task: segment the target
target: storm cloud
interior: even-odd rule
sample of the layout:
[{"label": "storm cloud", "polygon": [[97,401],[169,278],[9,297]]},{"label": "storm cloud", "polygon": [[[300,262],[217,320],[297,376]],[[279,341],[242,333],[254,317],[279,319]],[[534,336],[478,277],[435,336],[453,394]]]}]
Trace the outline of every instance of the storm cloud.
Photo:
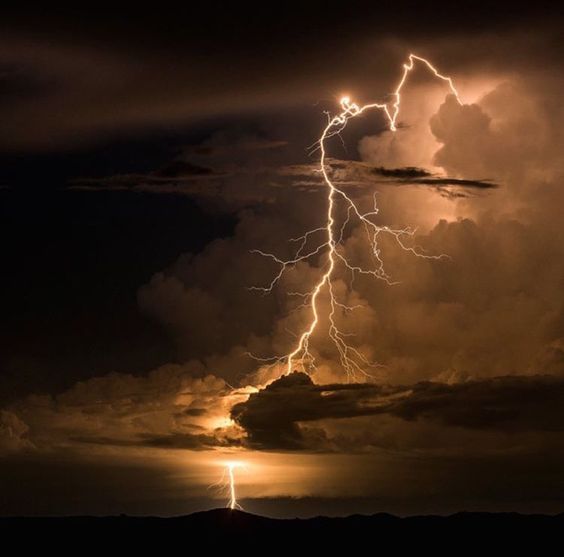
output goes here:
[{"label": "storm cloud", "polygon": [[[270,5],[246,17],[240,6],[204,6],[91,14],[42,9],[19,16],[6,14],[0,25],[10,29],[0,39],[2,195],[18,191],[19,212],[4,222],[6,329],[0,373],[0,460],[15,478],[11,506],[17,509],[21,485],[33,494],[37,484],[16,473],[40,475],[41,463],[65,461],[55,479],[76,465],[77,475],[101,455],[119,478],[125,460],[160,470],[165,458],[174,462],[163,485],[208,487],[225,459],[235,454],[259,465],[249,477],[258,497],[384,493],[427,502],[442,489],[459,507],[476,485],[486,497],[562,500],[564,451],[564,283],[562,50],[559,19],[535,5],[527,13],[501,5],[468,13],[447,3],[431,11],[398,4],[336,11],[303,6],[272,16]],[[311,321],[311,290],[327,268],[326,251],[289,266],[269,292],[260,292],[280,270],[279,260],[293,255],[308,230],[324,240],[328,191],[320,173],[316,139],[344,93],[356,102],[393,102],[391,95],[409,51],[427,57],[456,82],[462,105],[423,67],[416,67],[403,92],[397,132],[391,134],[380,111],[366,112],[327,142],[327,174],[380,227],[405,231],[403,247],[381,233],[374,251],[354,218],[344,224],[340,249],[359,267],[382,260],[389,280],[378,280],[337,265],[330,284],[339,304],[331,307],[325,289],[318,298],[319,320],[308,347],[316,367],[286,376],[285,358]],[[368,365],[357,374],[345,369],[328,333],[330,310],[344,337]],[[312,463],[311,482],[302,478],[304,462]],[[347,220],[342,205],[336,204],[334,217]],[[195,461],[208,473],[191,476]],[[80,198],[84,212],[67,200]]]},{"label": "storm cloud", "polygon": [[429,421],[448,427],[507,432],[537,431],[542,432],[560,432],[564,430],[564,376],[539,375],[531,376],[508,376],[451,384],[435,382],[422,382],[407,386],[385,386],[367,383],[315,385],[306,374],[294,373],[280,379],[233,407],[231,414],[235,421],[245,429],[250,447],[264,449],[317,450],[331,446],[323,430],[323,420],[334,420],[364,416],[388,415],[407,421]]},{"label": "storm cloud", "polygon": [[78,383],[70,389],[55,396],[45,395],[30,395],[11,404],[0,416],[0,449],[5,453],[26,451],[39,452],[63,447],[87,450],[88,446],[138,447],[200,449],[238,444],[239,434],[225,422],[225,414],[238,397],[232,394],[223,380],[203,373],[201,366],[194,362],[182,365],[169,364],[140,377],[116,373]]}]

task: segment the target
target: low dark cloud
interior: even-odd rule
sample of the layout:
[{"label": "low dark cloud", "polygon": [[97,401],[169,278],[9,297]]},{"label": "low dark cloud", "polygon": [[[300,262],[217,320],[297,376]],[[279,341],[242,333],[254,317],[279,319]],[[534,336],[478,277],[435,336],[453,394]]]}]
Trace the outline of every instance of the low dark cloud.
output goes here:
[{"label": "low dark cloud", "polygon": [[411,181],[409,183],[420,185],[445,186],[457,186],[465,188],[490,189],[499,187],[498,185],[488,180],[474,180],[450,178],[424,178]]},{"label": "low dark cloud", "polygon": [[[490,190],[498,188],[500,184],[488,179],[461,178],[434,173],[427,169],[413,166],[395,167],[373,166],[363,161],[338,159],[328,157],[326,161],[333,183],[342,189],[353,188],[373,191],[375,187],[386,186],[410,186],[425,187],[435,191],[440,195],[452,199],[470,196],[472,190]],[[271,170],[283,176],[292,178],[294,187],[306,187],[317,188],[323,185],[319,179],[318,168],[316,164],[303,164],[299,165],[291,165]]]},{"label": "low dark cloud", "polygon": [[420,185],[437,186],[440,188],[450,186],[462,188],[491,189],[499,187],[498,185],[490,180],[477,180],[448,177],[439,177],[435,176],[430,172],[424,169],[416,167],[392,168],[378,167],[372,170],[375,175],[390,179],[403,184]]},{"label": "low dark cloud", "polygon": [[[272,449],[307,450],[319,448],[321,438],[325,439],[321,420],[351,418],[363,416],[389,415],[405,421],[430,421],[449,427],[516,432],[530,431],[559,432],[564,430],[564,377],[547,375],[529,376],[508,376],[451,384],[435,382],[421,382],[411,386],[382,386],[370,383],[352,384],[317,385],[305,374],[293,373],[276,381],[257,393],[250,396],[249,400],[235,405],[232,410],[232,418],[247,431],[249,444],[255,448]],[[302,426],[312,422],[319,422],[317,432]]]},{"label": "low dark cloud", "polygon": [[392,405],[387,411],[406,420],[424,419],[437,421],[447,426],[455,426],[480,429],[501,429],[509,431],[529,430],[546,431],[564,431],[564,378],[556,376],[519,376],[496,377],[482,381],[472,381],[451,385],[431,382],[416,384],[409,396]]},{"label": "low dark cloud", "polygon": [[416,167],[392,168],[386,168],[381,166],[373,169],[373,173],[379,176],[390,178],[405,179],[412,179],[423,178],[431,176],[431,173],[424,169]]},{"label": "low dark cloud", "polygon": [[362,407],[362,402],[366,400],[369,394],[379,390],[377,386],[351,385],[338,385],[322,387],[314,384],[308,375],[296,372],[279,379],[257,393],[250,396],[248,401],[235,405],[231,413],[232,418],[245,429],[251,446],[269,449],[306,449],[306,440],[297,422],[309,422],[327,418],[339,418],[365,414],[367,410]]},{"label": "low dark cloud", "polygon": [[[69,189],[92,191],[124,191],[195,196],[202,198],[223,198],[227,196],[234,202],[254,204],[267,201],[272,195],[272,186],[302,190],[322,188],[323,184],[319,177],[318,164],[280,164],[267,160],[249,160],[249,153],[285,147],[285,142],[261,140],[240,139],[228,148],[207,142],[184,149],[182,155],[147,173],[120,174],[99,178],[77,178]],[[417,167],[388,168],[384,167],[372,167],[360,161],[332,159],[328,160],[332,174],[333,182],[341,188],[371,188],[384,185],[419,186],[429,187],[442,196],[452,199],[467,197],[470,190],[487,190],[497,188],[498,184],[488,180],[437,176],[425,169]],[[233,159],[225,165],[225,156]],[[207,166],[192,160],[205,161]]]}]

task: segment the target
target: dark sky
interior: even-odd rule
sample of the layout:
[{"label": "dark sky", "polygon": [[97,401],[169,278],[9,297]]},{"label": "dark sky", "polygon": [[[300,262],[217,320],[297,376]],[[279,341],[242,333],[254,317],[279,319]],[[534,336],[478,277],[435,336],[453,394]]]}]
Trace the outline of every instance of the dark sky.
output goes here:
[{"label": "dark sky", "polygon": [[[476,508],[557,511],[564,496],[563,454],[564,284],[561,205],[564,112],[560,106],[563,19],[554,3],[534,2],[524,10],[515,3],[348,3],[252,4],[209,2],[194,5],[42,7],[5,11],[0,26],[0,250],[3,262],[0,283],[0,422],[1,514],[117,513],[122,512],[173,514],[224,503],[206,488],[220,477],[223,460],[241,460],[257,470],[250,476],[241,471],[242,495],[254,511],[277,515],[390,511],[402,513]],[[288,257],[294,238],[321,225],[327,197],[315,169],[320,154],[311,148],[344,93],[359,102],[388,102],[410,51],[425,57],[454,79],[464,103],[458,108],[445,88],[420,67],[411,76],[397,134],[392,137],[380,112],[352,122],[330,145],[334,177],[363,208],[378,190],[379,224],[417,227],[415,244],[443,259],[410,258],[384,241],[382,248],[396,285],[338,274],[333,285],[346,304],[365,308],[341,316],[357,350],[382,364],[373,375],[349,379],[322,326],[312,341],[318,366],[311,374],[279,379],[284,370],[254,361],[249,352],[265,358],[290,352],[308,317],[288,292],[303,291],[324,267],[323,256],[306,261],[287,273],[269,296],[248,288],[269,283],[277,267],[251,253],[254,248]],[[343,246],[361,266],[369,258],[358,226],[346,230]]]}]

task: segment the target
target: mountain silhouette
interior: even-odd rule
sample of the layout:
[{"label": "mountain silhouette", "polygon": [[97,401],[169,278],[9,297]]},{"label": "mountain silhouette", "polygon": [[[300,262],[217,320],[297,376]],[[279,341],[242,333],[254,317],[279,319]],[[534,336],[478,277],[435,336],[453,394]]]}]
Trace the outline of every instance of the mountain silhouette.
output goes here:
[{"label": "mountain silhouette", "polygon": [[188,515],[167,518],[126,516],[96,517],[28,517],[0,518],[0,532],[4,542],[17,540],[27,549],[52,547],[53,542],[60,549],[69,548],[75,556],[83,552],[121,548],[129,550],[153,548],[162,552],[164,546],[185,550],[188,555],[221,549],[243,554],[270,553],[274,551],[315,547],[319,549],[334,549],[338,547],[375,549],[395,546],[397,550],[416,549],[422,551],[446,549],[454,552],[471,549],[483,552],[495,546],[506,550],[513,547],[523,550],[529,543],[539,555],[544,544],[554,543],[564,531],[564,515],[524,515],[516,513],[475,513],[463,512],[448,516],[416,516],[401,518],[390,514],[356,515],[345,517],[318,517],[306,519],[273,519],[238,510],[217,509]]}]

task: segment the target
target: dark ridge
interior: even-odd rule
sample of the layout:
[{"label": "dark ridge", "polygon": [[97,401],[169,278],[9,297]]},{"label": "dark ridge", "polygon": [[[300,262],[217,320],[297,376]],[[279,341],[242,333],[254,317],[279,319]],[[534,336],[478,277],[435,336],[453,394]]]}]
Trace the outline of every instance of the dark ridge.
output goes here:
[{"label": "dark ridge", "polygon": [[332,550],[336,547],[346,546],[348,550],[366,548],[385,548],[392,544],[397,550],[448,550],[452,556],[454,551],[473,549],[477,552],[496,547],[503,548],[506,553],[509,548],[535,548],[535,554],[548,554],[541,549],[557,541],[564,527],[564,514],[551,516],[534,514],[461,512],[450,516],[414,516],[403,518],[383,513],[368,516],[356,515],[340,518],[318,517],[306,519],[273,519],[238,510],[216,509],[172,518],[120,516],[98,517],[32,517],[0,518],[0,532],[5,543],[13,541],[26,550],[52,547],[63,553],[81,554],[84,548],[98,552],[123,548],[129,550],[154,548],[160,552],[166,546],[182,549],[188,554],[203,555],[219,548],[228,550],[232,554],[277,554],[281,548],[299,551],[303,546]]}]

